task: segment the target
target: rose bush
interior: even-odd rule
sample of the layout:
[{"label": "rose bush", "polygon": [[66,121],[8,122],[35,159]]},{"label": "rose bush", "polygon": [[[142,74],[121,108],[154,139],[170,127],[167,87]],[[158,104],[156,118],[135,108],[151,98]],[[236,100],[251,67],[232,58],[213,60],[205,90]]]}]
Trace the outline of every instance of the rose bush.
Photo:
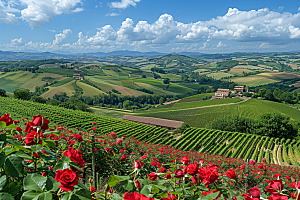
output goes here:
[{"label": "rose bush", "polygon": [[[0,120],[1,131],[0,140],[1,149],[0,158],[0,165],[2,169],[0,179],[0,199],[100,199],[110,199],[114,200],[129,199],[192,199],[206,200],[211,199],[233,199],[238,200],[247,199],[299,199],[299,168],[283,166],[267,163],[264,158],[262,164],[252,160],[246,163],[243,159],[228,158],[218,155],[211,155],[190,151],[185,151],[158,144],[144,143],[132,137],[118,134],[114,132],[98,135],[94,135],[98,125],[94,123],[90,131],[78,128],[74,129],[57,125],[53,126],[49,121],[40,115],[34,116],[32,122],[25,119],[18,121],[12,120],[9,114],[5,114]],[[104,178],[109,177],[103,190],[97,187],[98,177],[94,173]]]}]

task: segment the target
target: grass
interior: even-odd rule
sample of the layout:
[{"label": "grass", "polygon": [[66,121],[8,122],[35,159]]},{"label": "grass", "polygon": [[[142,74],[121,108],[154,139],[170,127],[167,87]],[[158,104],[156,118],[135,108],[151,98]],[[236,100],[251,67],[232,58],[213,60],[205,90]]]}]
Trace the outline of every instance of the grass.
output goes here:
[{"label": "grass", "polygon": [[[174,83],[170,83],[169,88],[167,90],[175,93],[184,94],[189,92],[193,92],[194,90]],[[168,86],[165,84],[163,84],[162,80],[145,79],[135,79],[134,82],[139,82],[149,84],[162,89],[166,88]]]},{"label": "grass", "polygon": [[181,81],[181,76],[177,75],[169,74],[164,74],[158,73],[163,79],[168,78],[172,81]]},{"label": "grass", "polygon": [[110,70],[104,70],[103,68],[103,72],[104,72],[112,76],[118,76],[118,73],[114,72],[116,71]]},{"label": "grass", "polygon": [[237,104],[220,106],[212,107],[207,107],[195,109],[185,110],[177,110],[165,112],[152,112],[140,114],[143,116],[152,117],[183,121],[194,127],[204,127],[210,123],[215,119],[227,116],[235,115],[239,115],[244,116],[255,118],[255,117],[264,113],[273,112],[278,112],[286,115],[297,121],[300,121],[300,111],[287,105],[275,102],[264,100],[251,99],[247,101]]},{"label": "grass", "polygon": [[123,86],[126,87],[134,89],[139,89],[139,86],[134,83],[131,79],[122,79],[120,80]]},{"label": "grass", "polygon": [[216,72],[218,73],[213,73],[207,74],[208,77],[212,77],[216,79],[220,79],[226,77],[230,77],[234,75],[228,73],[222,72]]},{"label": "grass", "polygon": [[81,95],[85,96],[89,96],[92,97],[100,94],[104,94],[104,92],[94,87],[82,82],[78,81],[77,80],[76,85],[79,87],[83,90],[83,94]]},{"label": "grass", "polygon": [[161,88],[159,88],[149,84],[138,82],[135,83],[141,88],[144,88],[150,90],[154,92],[154,94],[164,94],[177,95],[178,93],[171,92],[166,90],[164,90]]},{"label": "grass", "polygon": [[244,77],[230,78],[230,80],[234,82],[239,84],[248,86],[253,87],[261,85],[265,85],[271,83],[277,82],[278,81],[271,78],[261,76],[257,75],[252,75],[250,76]]},{"label": "grass", "polygon": [[197,83],[193,84],[194,83],[178,83],[181,85],[185,87],[187,87],[195,90],[202,89],[203,89],[203,87],[207,89],[208,88],[210,88],[206,85],[201,85]]},{"label": "grass", "polygon": [[57,87],[68,83],[72,81],[73,80],[75,79],[73,77],[69,77],[69,78],[64,79],[50,86],[53,87]]},{"label": "grass", "polygon": [[105,116],[109,117],[118,118],[122,118],[125,114],[126,116],[126,113],[113,110],[98,108],[100,107],[94,107],[96,108],[91,107],[93,110],[94,114]]}]

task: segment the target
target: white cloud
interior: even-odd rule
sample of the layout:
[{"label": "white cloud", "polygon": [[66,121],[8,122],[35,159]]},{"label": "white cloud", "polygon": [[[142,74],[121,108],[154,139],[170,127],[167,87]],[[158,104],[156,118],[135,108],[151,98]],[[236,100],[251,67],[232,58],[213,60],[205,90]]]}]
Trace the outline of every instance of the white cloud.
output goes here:
[{"label": "white cloud", "polygon": [[72,32],[70,29],[65,29],[64,28],[63,33],[57,34],[55,36],[55,40],[53,40],[53,45],[57,45],[62,43]]},{"label": "white cloud", "polygon": [[71,11],[74,13],[76,13],[84,11],[84,8],[81,8],[79,7],[74,10]]},{"label": "white cloud", "polygon": [[220,41],[216,46],[217,48],[218,46],[218,48],[227,46],[227,44],[224,44]]},{"label": "white cloud", "polygon": [[299,6],[298,11],[300,11],[300,7]]},{"label": "white cloud", "polygon": [[119,16],[121,14],[117,13],[108,13],[104,16]]},{"label": "white cloud", "polygon": [[115,8],[124,9],[130,6],[136,6],[136,3],[140,2],[140,0],[121,0],[121,2],[112,2],[110,6],[112,7],[110,8]]},{"label": "white cloud", "polygon": [[18,10],[11,7],[12,6],[8,3],[4,3],[6,2],[0,0],[0,23],[11,24],[18,25],[19,23],[18,19],[13,12],[18,12]]},{"label": "white cloud", "polygon": [[21,19],[28,22],[32,28],[38,28],[44,26],[45,23],[48,22],[52,21],[54,16],[63,14],[64,13],[79,12],[83,10],[82,8],[75,8],[77,5],[81,3],[82,0],[19,0],[19,1],[28,8],[21,10]]}]

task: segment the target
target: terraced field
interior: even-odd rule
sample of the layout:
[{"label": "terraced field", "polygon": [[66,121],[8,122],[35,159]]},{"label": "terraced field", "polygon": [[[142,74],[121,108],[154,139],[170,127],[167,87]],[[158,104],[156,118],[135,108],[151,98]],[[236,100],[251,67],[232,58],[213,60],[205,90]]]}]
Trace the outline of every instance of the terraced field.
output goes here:
[{"label": "terraced field", "polygon": [[19,119],[27,117],[31,118],[34,115],[40,114],[56,124],[72,127],[79,127],[85,130],[89,130],[93,127],[92,123],[96,121],[98,125],[97,132],[101,134],[106,134],[113,131],[121,135],[126,135],[128,138],[133,136],[137,139],[147,142],[170,145],[176,148],[180,149],[198,151],[203,153],[216,154],[229,157],[247,159],[252,159],[261,163],[262,158],[266,158],[267,162],[277,164],[299,166],[300,148],[300,142],[296,140],[287,140],[247,134],[230,132],[200,128],[188,128],[180,135],[173,136],[167,129],[150,126],[120,119],[116,119],[83,112],[26,101],[9,98],[0,97],[0,117],[5,113],[10,113],[14,119]]}]

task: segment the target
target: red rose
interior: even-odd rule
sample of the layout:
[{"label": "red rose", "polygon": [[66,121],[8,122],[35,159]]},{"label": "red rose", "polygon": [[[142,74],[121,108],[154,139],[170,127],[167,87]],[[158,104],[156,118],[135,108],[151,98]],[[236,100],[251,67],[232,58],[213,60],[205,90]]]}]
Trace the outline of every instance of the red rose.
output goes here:
[{"label": "red rose", "polygon": [[184,165],[188,165],[190,160],[189,159],[187,156],[183,156],[182,159],[182,161]]},{"label": "red rose", "polygon": [[245,200],[260,200],[257,198],[252,198],[251,195],[247,194],[242,194],[241,196],[245,198]]},{"label": "red rose", "polygon": [[278,194],[272,194],[272,199],[275,200],[288,200],[289,199],[288,196],[287,196],[280,194],[276,193]]},{"label": "red rose", "polygon": [[257,163],[253,160],[251,158],[249,164],[251,165],[255,165]]},{"label": "red rose", "polygon": [[141,187],[141,184],[138,179],[137,181],[136,179],[135,184],[138,189],[142,188]]},{"label": "red rose", "polygon": [[126,161],[126,155],[124,153],[121,157],[121,161]]},{"label": "red rose", "polygon": [[229,169],[226,171],[226,175],[231,179],[234,179],[235,180],[237,175],[236,172],[231,169]]},{"label": "red rose", "polygon": [[94,186],[93,186],[89,188],[92,194],[93,193],[96,191],[96,190]]},{"label": "red rose", "polygon": [[[30,145],[35,145],[36,143],[37,138],[40,137],[38,138],[43,138],[43,134],[41,133],[38,134],[36,131],[32,131],[26,135],[26,139],[24,141],[27,143],[25,144],[32,146]],[[39,139],[38,143],[40,144],[43,142]]]},{"label": "red rose", "polygon": [[247,189],[247,193],[250,193],[253,198],[257,198],[260,199],[261,192],[260,191],[257,187],[256,185],[255,187],[248,190]]},{"label": "red rose", "polygon": [[62,184],[58,187],[60,188],[64,191],[73,191],[74,189],[73,185],[78,185],[78,178],[77,174],[73,171],[69,169],[66,169],[62,170],[58,170],[56,171],[56,175],[54,179]]},{"label": "red rose", "polygon": [[217,170],[218,170],[217,166],[216,165],[213,165],[209,166],[210,167],[203,169],[205,168],[199,168],[198,173],[200,177],[201,178],[203,183],[207,186],[212,183],[214,183],[214,181],[218,179],[219,175]]},{"label": "red rose", "polygon": [[83,140],[81,135],[79,134],[74,134],[74,137],[79,141],[77,142],[82,142]]},{"label": "red rose", "polygon": [[167,198],[162,198],[162,200],[172,200],[179,199],[174,195],[169,194],[169,197]]},{"label": "red rose", "polygon": [[140,194],[135,191],[134,193],[130,193],[130,195],[127,191],[124,195],[124,196],[123,200],[154,200],[154,198],[152,197],[146,197],[145,195],[141,194]]},{"label": "red rose", "polygon": [[78,167],[82,168],[83,170],[85,163],[85,161],[84,161],[81,153],[78,152],[81,150],[76,149],[78,150],[74,150],[74,148],[73,147],[69,147],[69,149],[67,151],[63,152],[63,155],[69,157],[73,162],[77,163]]},{"label": "red rose", "polygon": [[140,160],[136,160],[134,164],[135,168],[140,169],[144,166],[144,163],[139,161]]},{"label": "red rose", "polygon": [[191,175],[196,175],[198,172],[199,167],[198,164],[189,164],[187,167],[187,173]]},{"label": "red rose", "polygon": [[38,116],[33,116],[33,121],[31,122],[29,121],[26,126],[25,128],[25,132],[28,132],[39,127],[44,130],[48,129],[49,120],[48,120],[40,115],[36,115]]},{"label": "red rose", "polygon": [[280,180],[274,180],[270,181],[269,186],[266,187],[266,192],[270,192],[272,194],[278,194],[278,192],[281,192],[283,188],[283,186],[282,179],[278,179]]},{"label": "red rose", "polygon": [[16,132],[17,130],[20,134],[22,131],[22,129],[20,127],[16,127]]},{"label": "red rose", "polygon": [[156,166],[156,162],[155,161],[151,161],[151,165],[154,166]]},{"label": "red rose", "polygon": [[180,169],[178,169],[174,171],[175,176],[173,177],[178,178],[183,178],[185,176],[184,172]]},{"label": "red rose", "polygon": [[153,181],[155,181],[156,180],[158,176],[157,173],[153,172],[152,173],[148,175],[148,178]]},{"label": "red rose", "polygon": [[12,124],[13,124],[13,120],[11,119],[10,114],[7,113],[3,115],[0,119],[0,121],[2,121],[6,123],[6,126],[8,126]]},{"label": "red rose", "polygon": [[171,174],[169,173],[167,173],[164,178],[169,179],[171,179]]}]

